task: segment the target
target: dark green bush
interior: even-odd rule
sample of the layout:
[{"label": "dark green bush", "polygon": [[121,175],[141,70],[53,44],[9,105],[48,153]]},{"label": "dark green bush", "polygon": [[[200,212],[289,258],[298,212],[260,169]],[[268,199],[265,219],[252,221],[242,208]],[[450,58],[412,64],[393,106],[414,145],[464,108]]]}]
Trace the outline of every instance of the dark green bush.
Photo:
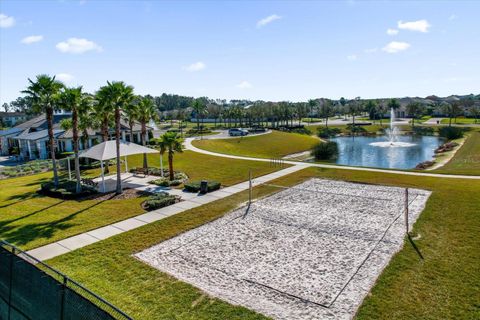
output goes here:
[{"label": "dark green bush", "polygon": [[[201,181],[194,181],[183,184],[185,187],[185,191],[190,192],[198,192],[200,191],[200,187]],[[210,192],[220,189],[221,185],[221,183],[216,181],[211,180],[207,182],[207,191]]]},{"label": "dark green bush", "polygon": [[179,201],[179,197],[177,197],[173,195],[169,195],[168,193],[164,192],[160,192],[148,197],[146,201],[143,204],[144,208],[148,210],[153,210],[165,207],[174,204]]},{"label": "dark green bush", "polygon": [[439,129],[439,135],[442,137],[444,137],[449,140],[453,140],[455,139],[462,138],[464,134],[465,130],[464,128],[454,127],[442,127],[440,128]]},{"label": "dark green bush", "polygon": [[341,129],[337,128],[336,128],[321,127],[317,129],[317,135],[321,138],[328,138],[333,137],[341,133]]},{"label": "dark green bush", "polygon": [[60,180],[58,186],[59,187],[55,187],[53,182],[42,183],[39,192],[42,194],[53,197],[65,199],[76,199],[91,195],[97,193],[97,191],[95,188],[88,186],[82,184],[82,189],[80,193],[76,193],[76,182],[69,180]]},{"label": "dark green bush", "polygon": [[419,135],[426,136],[434,135],[434,128],[430,127],[420,127],[418,126],[413,128],[413,132],[415,135]]},{"label": "dark green bush", "polygon": [[329,142],[321,142],[315,146],[311,153],[315,158],[317,160],[329,160],[337,158],[338,154],[338,147],[337,143],[332,141],[327,141]]},{"label": "dark green bush", "polygon": [[367,131],[364,127],[356,125],[348,124],[346,129],[352,133],[366,133]]}]

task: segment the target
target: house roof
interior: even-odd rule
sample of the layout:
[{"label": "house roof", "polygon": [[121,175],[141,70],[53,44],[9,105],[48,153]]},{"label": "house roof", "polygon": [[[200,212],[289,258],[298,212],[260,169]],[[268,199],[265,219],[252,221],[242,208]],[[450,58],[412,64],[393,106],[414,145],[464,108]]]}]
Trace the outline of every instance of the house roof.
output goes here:
[{"label": "house roof", "polygon": [[0,136],[5,136],[18,133],[22,131],[22,129],[16,128],[12,128],[5,130],[1,130],[0,132]]},{"label": "house roof", "polygon": [[[23,132],[19,135],[15,137],[14,138],[14,139],[21,140],[28,140],[33,141],[48,137],[48,130],[40,130],[42,131],[37,131],[29,133],[25,131]],[[65,131],[63,130],[54,129],[53,132],[55,136],[57,136],[63,132]]]},{"label": "house roof", "polygon": [[26,114],[22,112],[0,112],[0,117],[10,117],[14,116],[15,117],[22,116],[26,116]]},{"label": "house roof", "polygon": [[[37,131],[45,129],[47,129],[47,123],[45,115],[41,115],[26,121],[14,127],[15,128],[27,129],[28,128],[36,129]],[[56,129],[60,129],[60,124],[61,120],[70,118],[71,116],[70,115],[62,114],[56,114],[58,115],[53,115],[53,128]]]},{"label": "house roof", "polygon": [[[62,139],[69,139],[73,138],[73,131],[72,129],[68,129],[58,136],[57,138]],[[89,137],[99,135],[96,130],[89,128],[88,127],[87,132]],[[79,131],[79,136],[82,136],[84,132],[80,131]]]}]

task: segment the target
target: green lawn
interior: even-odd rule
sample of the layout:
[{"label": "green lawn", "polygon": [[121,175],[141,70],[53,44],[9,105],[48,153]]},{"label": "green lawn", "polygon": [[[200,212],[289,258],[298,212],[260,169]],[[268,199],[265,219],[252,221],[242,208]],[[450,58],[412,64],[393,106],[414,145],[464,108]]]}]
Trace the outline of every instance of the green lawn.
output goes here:
[{"label": "green lawn", "polygon": [[[452,124],[479,124],[480,126],[480,118],[479,120],[478,118],[476,123],[474,118],[458,118],[455,120],[456,119],[452,119]],[[447,118],[441,120],[441,124],[449,124],[449,119]]]},{"label": "green lawn", "polygon": [[[140,205],[144,198],[120,200],[108,200],[104,201],[94,200],[77,201],[56,199],[39,195],[36,192],[41,182],[46,181],[51,177],[52,172],[17,178],[0,180],[0,239],[4,239],[24,249],[29,249],[43,245],[80,233],[140,214],[144,212]],[[175,169],[186,172],[192,180],[209,179],[218,181],[227,186],[247,180],[249,169],[256,176],[263,175],[276,170],[267,163],[238,160],[210,156],[187,151],[175,156]],[[142,155],[129,156],[129,167],[142,165]],[[159,166],[159,155],[150,155],[149,160],[151,166]],[[90,170],[90,175],[98,175],[100,170]],[[165,167],[167,162],[165,157]]]},{"label": "green lawn", "polygon": [[193,145],[199,148],[218,153],[264,158],[279,158],[291,154],[309,150],[320,141],[316,138],[306,135],[276,131],[272,131],[272,133],[251,137],[243,137],[228,139],[194,140]]},{"label": "green lawn", "polygon": [[462,147],[457,151],[452,159],[442,167],[434,171],[434,172],[438,173],[455,174],[476,175],[480,175],[480,131],[475,131],[470,133]]},{"label": "green lawn", "polygon": [[[366,183],[391,185],[429,189],[433,191],[424,211],[412,231],[422,237],[414,242],[425,259],[421,259],[410,243],[405,239],[405,248],[395,255],[364,302],[357,315],[357,319],[473,319],[479,317],[480,275],[477,268],[480,263],[480,239],[478,235],[480,228],[480,203],[477,198],[480,193],[480,182],[439,178],[405,176],[357,171],[310,168],[276,180],[276,184],[293,185],[311,177],[331,178]],[[48,262],[96,292],[137,319],[263,319],[264,317],[239,306],[234,306],[210,297],[199,290],[153,268],[133,258],[132,254],[219,217],[246,201],[248,194],[244,192],[185,212],[52,259]],[[263,196],[278,190],[266,185],[254,188],[254,197]]]}]

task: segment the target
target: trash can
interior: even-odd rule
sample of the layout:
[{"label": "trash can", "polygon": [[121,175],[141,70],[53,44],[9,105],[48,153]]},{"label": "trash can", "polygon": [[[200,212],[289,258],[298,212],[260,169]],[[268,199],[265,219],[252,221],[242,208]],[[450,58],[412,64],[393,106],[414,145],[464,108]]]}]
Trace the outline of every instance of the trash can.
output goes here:
[{"label": "trash can", "polygon": [[208,191],[208,181],[206,180],[202,180],[200,184],[200,193],[202,194],[206,194]]}]

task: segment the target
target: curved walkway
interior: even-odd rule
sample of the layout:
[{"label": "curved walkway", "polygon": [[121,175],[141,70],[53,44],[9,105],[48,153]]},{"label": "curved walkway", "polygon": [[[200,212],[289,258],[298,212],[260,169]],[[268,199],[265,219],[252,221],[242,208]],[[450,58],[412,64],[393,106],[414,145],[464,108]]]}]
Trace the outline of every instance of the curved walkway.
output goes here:
[{"label": "curved walkway", "polygon": [[[290,164],[295,166],[310,167],[318,167],[323,168],[338,169],[362,171],[385,173],[394,174],[417,176],[444,178],[465,179],[480,180],[480,176],[458,175],[453,175],[429,173],[417,172],[404,171],[384,169],[369,168],[363,167],[344,166],[324,164],[314,163],[309,163],[285,160],[283,163]],[[213,152],[198,148],[193,145],[192,141],[197,139],[191,138],[187,138],[185,141],[185,145],[186,149],[196,152],[214,156],[236,159],[245,160],[255,161],[270,162],[271,159],[262,158],[258,158],[243,156],[238,156],[232,155]]]}]

